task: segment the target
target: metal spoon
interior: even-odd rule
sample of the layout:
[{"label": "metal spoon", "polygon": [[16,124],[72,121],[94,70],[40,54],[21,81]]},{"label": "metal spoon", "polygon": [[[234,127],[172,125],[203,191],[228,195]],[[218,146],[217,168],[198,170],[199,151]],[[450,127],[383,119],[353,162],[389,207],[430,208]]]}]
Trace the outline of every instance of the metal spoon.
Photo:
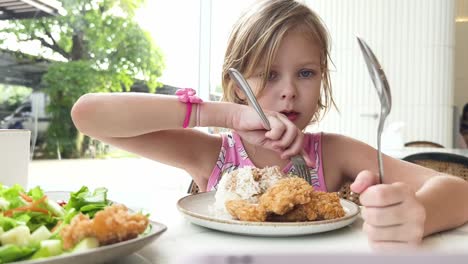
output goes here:
[{"label": "metal spoon", "polygon": [[356,37],[363,55],[374,86],[378,94],[381,105],[381,109],[379,119],[379,123],[377,133],[378,162],[379,172],[379,182],[382,184],[384,175],[383,164],[381,150],[381,136],[384,124],[385,121],[391,110],[392,102],[390,88],[385,74],[376,57],[370,48],[364,40],[360,37]]}]

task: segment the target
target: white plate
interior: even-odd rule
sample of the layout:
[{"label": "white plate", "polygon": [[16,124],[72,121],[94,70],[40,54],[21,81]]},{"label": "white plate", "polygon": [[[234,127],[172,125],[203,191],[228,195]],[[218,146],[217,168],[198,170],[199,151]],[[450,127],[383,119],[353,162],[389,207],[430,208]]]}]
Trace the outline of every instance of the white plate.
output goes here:
[{"label": "white plate", "polygon": [[[16,264],[40,264],[44,263],[51,264],[80,264],[85,263],[89,264],[94,263],[112,262],[114,260],[123,258],[141,249],[159,237],[167,228],[166,226],[158,222],[150,221],[151,229],[146,235],[133,239],[109,245],[104,246],[78,253],[60,255],[55,257],[24,261],[14,262]],[[54,200],[62,200],[67,201],[70,194],[69,192],[45,192],[48,198]],[[133,255],[128,258],[135,257],[134,255]]]},{"label": "white plate", "polygon": [[187,196],[182,198],[178,201],[177,206],[180,212],[190,221],[195,224],[205,227],[226,232],[248,235],[259,236],[270,236],[274,237],[285,236],[293,236],[311,234],[324,232],[341,228],[351,224],[356,220],[360,210],[356,204],[341,198],[341,203],[346,213],[345,217],[331,220],[300,222],[252,222],[223,218],[214,214],[213,206],[215,201],[215,191]]}]

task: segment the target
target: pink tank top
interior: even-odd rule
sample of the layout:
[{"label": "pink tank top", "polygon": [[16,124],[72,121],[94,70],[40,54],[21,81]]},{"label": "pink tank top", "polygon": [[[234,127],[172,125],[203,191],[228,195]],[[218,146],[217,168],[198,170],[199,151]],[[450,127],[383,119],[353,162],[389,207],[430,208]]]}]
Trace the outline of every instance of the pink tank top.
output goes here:
[{"label": "pink tank top", "polygon": [[[215,190],[221,177],[224,173],[233,171],[233,170],[247,166],[255,167],[244,148],[240,137],[236,132],[221,133],[222,141],[222,146],[215,166],[208,181],[207,187],[207,191]],[[315,167],[309,167],[310,172],[314,189],[318,191],[327,191],[327,189],[324,181],[321,151],[321,139],[322,133],[306,133],[304,140],[304,148],[306,152],[312,160],[315,160]],[[295,170],[290,161],[282,171],[285,173],[295,173]]]}]

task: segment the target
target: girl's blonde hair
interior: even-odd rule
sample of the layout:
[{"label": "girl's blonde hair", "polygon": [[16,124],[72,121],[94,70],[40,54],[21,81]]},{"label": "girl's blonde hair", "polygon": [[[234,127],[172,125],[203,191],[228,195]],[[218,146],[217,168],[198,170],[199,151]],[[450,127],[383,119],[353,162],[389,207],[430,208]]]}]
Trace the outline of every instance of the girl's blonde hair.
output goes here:
[{"label": "girl's blonde hair", "polygon": [[[329,58],[329,38],[327,30],[318,15],[305,5],[295,0],[266,0],[258,2],[244,13],[234,26],[229,39],[223,66],[222,79],[222,86],[224,91],[222,101],[232,102],[240,104],[247,104],[237,94],[234,88],[235,84],[230,78],[228,72],[228,68],[234,68],[240,71],[247,78],[251,77],[260,63],[265,62],[263,72],[269,73],[281,41],[287,32],[292,29],[300,27],[306,36],[316,41],[321,49],[321,67],[322,79],[321,96],[318,102],[318,108],[312,120],[317,122],[320,118],[323,110],[328,110],[330,106],[335,104],[333,99],[328,66]],[[260,87],[265,87],[269,74],[263,74],[263,79]],[[257,95],[261,93],[261,89],[257,93]]]}]

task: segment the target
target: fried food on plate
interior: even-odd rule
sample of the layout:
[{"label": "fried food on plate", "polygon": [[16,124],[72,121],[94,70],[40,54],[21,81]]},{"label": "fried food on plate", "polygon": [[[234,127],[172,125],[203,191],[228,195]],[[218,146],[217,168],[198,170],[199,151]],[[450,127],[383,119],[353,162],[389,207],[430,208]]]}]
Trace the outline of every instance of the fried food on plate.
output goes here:
[{"label": "fried food on plate", "polygon": [[260,169],[248,166],[241,168],[223,174],[216,191],[214,208],[219,212],[227,214],[227,209],[225,206],[226,202],[230,200],[245,200],[254,204],[258,204],[258,197],[279,180],[288,177],[277,166],[271,167],[267,167]]},{"label": "fried food on plate", "polygon": [[265,191],[258,199],[258,203],[254,203],[246,199],[229,200],[225,204],[226,208],[230,215],[237,219],[244,221],[265,221],[292,222],[322,220],[327,220],[339,218],[344,216],[345,212],[340,202],[340,199],[337,193],[330,193],[314,191],[312,186],[309,185],[304,179],[296,177],[290,177],[279,180]]},{"label": "fried food on plate", "polygon": [[131,239],[136,237],[145,231],[149,223],[148,217],[140,213],[130,213],[125,205],[115,204],[105,208],[105,209],[96,213],[93,219],[80,213],[72,219],[71,223],[63,228],[60,232],[63,242],[64,249],[70,249],[81,240],[86,237],[94,237],[98,239],[100,245],[110,244]]},{"label": "fried food on plate", "polygon": [[304,179],[296,177],[291,177],[279,180],[278,182],[268,189],[264,194],[260,196],[259,200],[260,205],[264,207],[267,212],[271,212],[280,215],[282,215],[290,211],[297,205],[305,204],[310,202],[313,191],[313,187],[307,183]]},{"label": "fried food on plate", "polygon": [[253,204],[246,200],[231,200],[226,202],[226,208],[231,215],[237,219],[244,221],[253,221],[262,222],[266,220],[267,214],[266,210],[258,204]]},{"label": "fried food on plate", "polygon": [[70,224],[64,227],[60,232],[63,242],[63,249],[70,249],[76,244],[84,238],[92,235],[93,233],[92,225],[91,221],[88,216],[86,216],[80,213],[73,218]]},{"label": "fried food on plate", "polygon": [[318,192],[314,192],[314,194],[311,203],[315,203],[314,208],[317,213],[319,219],[329,220],[339,218],[345,216],[345,212],[340,202],[340,198],[337,193]]},{"label": "fried food on plate", "polygon": [[268,220],[274,221],[287,222],[307,221],[322,220],[329,220],[339,218],[345,216],[345,211],[341,205],[339,196],[335,193],[318,192],[314,192],[311,196],[311,201],[308,203],[295,206],[292,210],[282,215],[275,214],[268,216]]},{"label": "fried food on plate", "polygon": [[317,220],[318,216],[314,206],[309,206],[314,204],[310,202],[308,203],[303,205],[299,205],[295,206],[292,210],[287,212],[283,215],[273,214],[268,215],[267,219],[268,221],[281,222],[293,222],[312,221]]}]

